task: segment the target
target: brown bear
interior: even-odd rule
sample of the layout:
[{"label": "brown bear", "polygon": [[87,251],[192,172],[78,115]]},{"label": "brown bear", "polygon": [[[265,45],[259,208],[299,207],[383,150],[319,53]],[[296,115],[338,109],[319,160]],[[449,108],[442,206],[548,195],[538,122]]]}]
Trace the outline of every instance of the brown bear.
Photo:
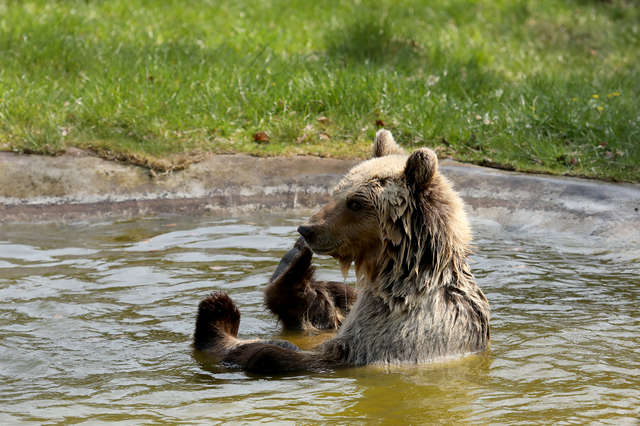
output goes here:
[{"label": "brown bear", "polygon": [[[335,336],[309,351],[303,351],[286,341],[240,340],[237,336],[240,314],[231,299],[222,292],[214,292],[200,303],[196,323],[194,347],[226,363],[236,365],[248,371],[268,374],[372,364],[424,363],[486,350],[489,343],[489,304],[472,276],[467,260],[471,235],[462,200],[438,169],[437,157],[431,149],[421,148],[406,156],[387,130],[377,132],[373,158],[354,167],[336,186],[332,200],[298,229],[303,238],[283,259],[266,290],[266,303],[288,328],[339,328]],[[314,281],[309,246],[314,253],[331,255],[338,260],[344,272],[354,263],[359,290],[357,295],[343,284]]]}]

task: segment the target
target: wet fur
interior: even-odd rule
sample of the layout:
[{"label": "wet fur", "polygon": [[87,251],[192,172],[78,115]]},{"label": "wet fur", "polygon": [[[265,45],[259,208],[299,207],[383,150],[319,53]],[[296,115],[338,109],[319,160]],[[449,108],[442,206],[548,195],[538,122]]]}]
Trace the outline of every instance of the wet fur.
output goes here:
[{"label": "wet fur", "polygon": [[[436,154],[427,149],[418,149],[407,158],[388,132],[382,129],[377,135],[374,152],[378,157],[355,166],[337,186],[332,201],[299,230],[313,251],[334,256],[345,268],[354,262],[361,291],[336,336],[310,351],[301,351],[280,342],[241,341],[236,338],[239,319],[235,306],[223,293],[216,293],[201,303],[196,325],[195,346],[250,371],[265,373],[279,373],[322,368],[376,364],[422,363],[485,350],[489,343],[489,304],[471,274],[467,261],[471,236],[462,201],[446,178],[439,173]],[[312,282],[309,256],[308,269],[305,261],[280,276],[301,277],[288,283],[296,289],[293,293],[304,295]],[[330,297],[308,298],[295,296],[293,302],[303,300],[304,310],[313,310],[314,300],[322,304]],[[272,290],[278,296],[272,300],[285,301],[287,296],[274,280],[267,290],[267,301]],[[294,307],[285,307],[278,315],[282,319],[292,312],[300,312]]]}]

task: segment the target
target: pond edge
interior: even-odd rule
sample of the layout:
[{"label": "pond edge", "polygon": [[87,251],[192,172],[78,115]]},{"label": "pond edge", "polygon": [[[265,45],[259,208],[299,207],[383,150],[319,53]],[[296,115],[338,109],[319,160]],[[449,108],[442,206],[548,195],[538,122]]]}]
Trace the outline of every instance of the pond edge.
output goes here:
[{"label": "pond edge", "polygon": [[[81,151],[55,157],[0,152],[0,223],[31,222],[49,222],[124,218],[163,214],[176,214],[194,216],[268,210],[312,209],[328,201],[334,184],[358,161],[307,156],[287,157],[256,157],[240,154],[211,156],[182,170],[159,175],[146,168],[105,160]],[[466,202],[471,216],[496,222],[503,226],[519,227],[530,230],[559,231],[601,236],[633,242],[640,242],[640,185],[611,183],[576,178],[526,174],[464,164],[449,160],[442,160],[440,169],[453,183]]]}]

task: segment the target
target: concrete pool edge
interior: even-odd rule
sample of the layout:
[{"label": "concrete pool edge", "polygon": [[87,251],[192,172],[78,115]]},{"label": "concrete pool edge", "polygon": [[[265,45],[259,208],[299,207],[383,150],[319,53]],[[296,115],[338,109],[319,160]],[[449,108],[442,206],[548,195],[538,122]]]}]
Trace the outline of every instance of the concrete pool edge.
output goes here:
[{"label": "concrete pool edge", "polygon": [[[254,157],[240,154],[211,156],[183,170],[161,175],[154,175],[144,168],[108,161],[78,151],[64,156],[50,157],[0,152],[0,223],[56,221],[130,217],[153,214],[203,215],[213,212],[224,212],[311,208],[328,201],[332,187],[357,160],[340,160],[306,156],[290,157]],[[442,172],[451,179],[469,206],[469,215],[496,221],[501,225],[566,231],[631,241],[640,241],[640,184],[616,184],[584,179],[515,173],[443,160],[441,164]]]}]

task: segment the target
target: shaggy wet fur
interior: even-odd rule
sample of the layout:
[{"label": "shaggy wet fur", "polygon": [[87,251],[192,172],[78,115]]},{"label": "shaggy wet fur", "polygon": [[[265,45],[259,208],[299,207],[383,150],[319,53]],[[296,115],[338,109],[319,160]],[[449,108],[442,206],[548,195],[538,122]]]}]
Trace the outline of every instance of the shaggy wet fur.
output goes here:
[{"label": "shaggy wet fur", "polygon": [[[377,134],[373,158],[353,168],[336,187],[332,201],[298,230],[314,252],[334,256],[345,271],[354,263],[360,291],[354,304],[334,337],[310,351],[300,351],[295,346],[282,342],[246,341],[237,339],[239,315],[233,302],[224,293],[214,293],[201,303],[196,324],[195,347],[252,372],[273,373],[374,364],[422,363],[485,350],[489,343],[489,304],[474,280],[467,263],[471,235],[462,201],[446,178],[439,173],[436,153],[426,148],[418,149],[407,158],[387,130]],[[313,287],[311,257],[302,247],[294,247],[294,252],[284,258],[266,292],[267,304],[286,325],[300,326],[309,315],[322,317],[321,324],[338,324],[336,314],[331,319],[325,315],[335,309],[335,294],[324,286]],[[280,285],[282,280],[293,286],[291,300]],[[348,311],[350,297],[346,297],[342,306]],[[290,300],[292,304],[301,303],[300,308],[286,305]],[[303,296],[308,291],[312,297]]]}]

